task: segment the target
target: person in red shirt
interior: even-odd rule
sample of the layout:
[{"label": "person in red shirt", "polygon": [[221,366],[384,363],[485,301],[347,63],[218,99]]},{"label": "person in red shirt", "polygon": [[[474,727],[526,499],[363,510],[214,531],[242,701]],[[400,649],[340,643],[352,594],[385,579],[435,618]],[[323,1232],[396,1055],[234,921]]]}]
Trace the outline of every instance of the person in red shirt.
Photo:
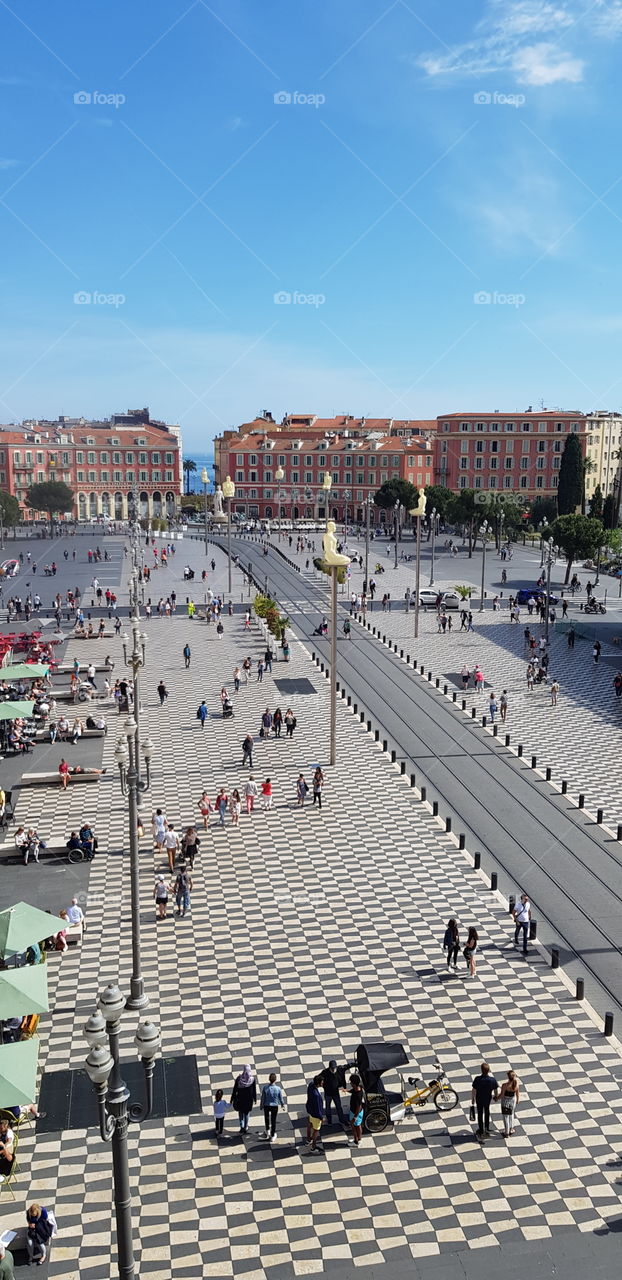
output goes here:
[{"label": "person in red shirt", "polygon": [[67,788],[69,776],[69,766],[66,760],[62,758],[59,765],[58,770],[60,776],[60,780],[63,790]]},{"label": "person in red shirt", "polygon": [[271,809],[272,805],[272,784],[270,778],[268,778],[262,783],[261,792],[263,799],[263,807],[267,810]]}]

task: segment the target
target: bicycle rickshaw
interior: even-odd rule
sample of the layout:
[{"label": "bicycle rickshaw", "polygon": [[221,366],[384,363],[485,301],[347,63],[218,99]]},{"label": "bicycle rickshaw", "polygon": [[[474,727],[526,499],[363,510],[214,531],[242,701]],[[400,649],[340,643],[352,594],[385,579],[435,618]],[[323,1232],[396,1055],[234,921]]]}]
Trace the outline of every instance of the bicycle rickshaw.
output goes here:
[{"label": "bicycle rickshaw", "polygon": [[[343,1084],[347,1086],[346,1071],[351,1070],[358,1071],[366,1093],[363,1126],[369,1133],[381,1133],[389,1126],[411,1115],[414,1107],[424,1105],[428,1101],[433,1102],[439,1112],[451,1111],[458,1103],[458,1095],[448,1083],[444,1072],[438,1060],[434,1062],[435,1077],[428,1082],[411,1076],[406,1078],[396,1069],[408,1065],[409,1059],[401,1043],[371,1042],[358,1045],[356,1052],[356,1061],[343,1068]],[[396,1071],[399,1090],[386,1089],[382,1076],[389,1071]]]}]

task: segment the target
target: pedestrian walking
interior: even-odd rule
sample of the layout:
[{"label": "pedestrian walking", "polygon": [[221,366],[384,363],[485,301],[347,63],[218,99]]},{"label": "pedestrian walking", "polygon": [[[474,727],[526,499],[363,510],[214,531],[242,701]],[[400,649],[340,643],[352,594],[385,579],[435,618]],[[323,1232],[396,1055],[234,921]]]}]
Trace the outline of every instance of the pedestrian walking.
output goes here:
[{"label": "pedestrian walking", "polygon": [[463,950],[463,955],[468,967],[468,977],[476,977],[476,953],[478,942],[478,933],[475,927],[471,926],[468,932],[467,941]]},{"label": "pedestrian walking", "polygon": [[233,678],[234,690],[236,694],[239,692],[241,677],[241,672],[239,666],[236,666],[233,671]]},{"label": "pedestrian walking", "polygon": [[272,673],[273,649],[268,645],[265,651],[264,657],[265,667],[266,672]]},{"label": "pedestrian walking", "polygon": [[213,807],[209,799],[207,791],[204,789],[198,803],[199,810],[202,818],[204,830],[208,830],[209,822],[209,814]]},{"label": "pedestrian walking", "polygon": [[474,632],[473,621],[473,615],[470,610],[468,614],[468,619],[467,632]]},{"label": "pedestrian walking", "polygon": [[622,695],[622,672],[617,672],[614,678],[613,683],[616,698],[620,698]]},{"label": "pedestrian walking", "polygon": [[261,717],[260,738],[268,738],[271,730],[273,721],[272,714],[267,707]]},{"label": "pedestrian walking", "polygon": [[551,695],[551,706],[557,706],[557,699],[560,687],[558,682],[555,678],[552,682],[550,689]]},{"label": "pedestrian walking", "polygon": [[455,972],[458,968],[458,954],[460,941],[458,925],[456,919],[452,917],[448,922],[443,941],[443,948],[447,953],[447,969],[453,966]]},{"label": "pedestrian walking", "polygon": [[216,630],[217,632],[218,639],[222,639],[224,632],[224,627],[222,621],[219,619]]},{"label": "pedestrian walking", "polygon": [[284,721],[286,728],[286,738],[293,738],[294,730],[297,724],[297,720],[292,711],[289,707],[285,714]]},{"label": "pedestrian walking", "polygon": [[168,898],[169,894],[168,886],[162,874],[160,874],[157,879],[154,888],[153,893],[156,909],[156,919],[166,919]]},{"label": "pedestrian walking", "polygon": [[225,817],[229,802],[229,798],[225,787],[221,787],[215,801],[215,805],[214,806],[219,815],[219,822],[221,827],[225,827]]},{"label": "pedestrian walking", "polygon": [[191,651],[190,647],[188,643],[186,643],[182,651],[184,660],[185,669],[189,669],[191,661]]},{"label": "pedestrian walking", "polygon": [[297,806],[304,806],[305,799],[309,789],[302,772],[298,776],[296,784]]},{"label": "pedestrian walking", "polygon": [[248,779],[244,787],[244,791],[247,815],[253,812],[255,800],[258,795],[258,786],[254,779],[254,775],[250,774]]},{"label": "pedestrian walking", "polygon": [[197,710],[196,715],[197,720],[200,720],[201,728],[204,729],[205,722],[208,716],[208,710],[207,705],[205,700],[203,700]]},{"label": "pedestrian walking", "polygon": [[269,1082],[262,1089],[260,1103],[264,1111],[265,1129],[263,1136],[268,1141],[274,1140],[276,1133],[276,1126],[279,1107],[284,1107],[285,1103],[281,1087],[277,1084],[277,1074],[273,1072],[269,1076]]},{"label": "pedestrian walking", "polygon": [[331,1117],[332,1107],[334,1107],[339,1122],[345,1126],[345,1119],[340,1094],[340,1079],[336,1059],[331,1059],[324,1070],[322,1079],[323,1083],[325,1107],[325,1117],[327,1125],[331,1123]]},{"label": "pedestrian walking", "polygon": [[[262,657],[258,660],[257,669],[257,682],[261,684],[263,680],[264,668],[265,665]],[[248,684],[248,678],[246,682]]]},{"label": "pedestrian walking", "polygon": [[460,627],[460,631],[468,629],[467,628],[468,614],[466,610],[461,610],[460,613],[461,624]]},{"label": "pedestrian walking", "polygon": [[513,918],[515,923],[514,946],[518,948],[521,932],[522,934],[522,952],[525,957],[528,953],[528,946],[529,926],[531,918],[531,909],[529,900],[526,894],[521,895],[520,903],[516,905],[513,911]]},{"label": "pedestrian walking", "polygon": [[469,666],[465,662],[461,669],[461,676],[463,691],[466,692],[468,688],[470,677],[470,670]]},{"label": "pedestrian walking", "polygon": [[322,809],[322,792],[324,781],[324,776],[320,766],[317,766],[314,773],[312,782],[313,798],[313,806],[317,803],[320,810]]},{"label": "pedestrian walking", "polygon": [[224,1124],[224,1120],[227,1110],[230,1109],[230,1104],[225,1101],[223,1094],[223,1089],[218,1089],[214,1096],[213,1109],[215,1125],[215,1136],[219,1137],[223,1134]]},{"label": "pedestrian walking", "polygon": [[504,1140],[514,1134],[515,1113],[520,1097],[520,1083],[515,1071],[507,1070],[507,1081],[502,1084],[499,1094],[501,1113],[504,1129]]},{"label": "pedestrian walking", "polygon": [[500,718],[502,723],[506,722],[508,702],[507,690],[503,690],[499,700],[499,704]]},{"label": "pedestrian walking", "polygon": [[351,627],[349,619],[345,618],[343,625],[343,633],[345,638],[351,638]]},{"label": "pedestrian walking", "polygon": [[272,807],[272,801],[273,795],[271,779],[270,778],[266,778],[261,787],[261,791],[263,802],[263,806],[264,810],[270,810]]},{"label": "pedestrian walking", "polygon": [[168,698],[169,694],[165,684],[162,679],[157,686],[157,691],[160,702],[160,706],[163,706],[166,699]]},{"label": "pedestrian walking", "polygon": [[533,692],[534,687],[535,675],[535,668],[532,662],[527,666],[526,676],[527,688],[528,692]]},{"label": "pedestrian walking", "polygon": [[320,1089],[323,1082],[323,1075],[319,1074],[307,1085],[307,1101],[306,1105],[307,1117],[307,1143],[305,1153],[311,1155],[321,1154],[318,1147],[322,1123],[324,1116],[324,1106]]},{"label": "pedestrian walking", "polygon": [[594,643],[592,650],[592,653],[594,664],[598,664],[602,647],[600,641],[596,640]]},{"label": "pedestrian walking", "polygon": [[482,692],[485,682],[483,673],[477,664],[473,673],[473,681],[476,693]]},{"label": "pedestrian walking", "polygon": [[164,846],[167,853],[169,868],[170,872],[174,874],[176,856],[180,848],[180,842],[179,837],[172,823],[169,823],[165,832]]},{"label": "pedestrian walking", "polygon": [[152,831],[154,843],[154,849],[161,853],[165,846],[165,838],[167,826],[167,821],[162,809],[158,807],[152,815]]},{"label": "pedestrian walking", "polygon": [[254,740],[251,734],[247,733],[242,743],[243,756],[242,763],[243,768],[248,762],[250,768],[253,768],[252,754],[254,742]]},{"label": "pedestrian walking", "polygon": [[365,1096],[360,1076],[354,1072],[350,1077],[349,1119],[352,1133],[351,1143],[355,1146],[359,1146],[363,1137],[362,1129],[364,1114],[364,1108]]},{"label": "pedestrian walking", "polygon": [[498,708],[498,704],[494,692],[490,693],[488,707],[488,712],[491,724],[494,724]]},{"label": "pedestrian walking", "polygon": [[249,1116],[257,1100],[256,1077],[251,1065],[247,1064],[236,1078],[231,1098],[231,1106],[238,1112],[241,1135],[247,1133]]},{"label": "pedestrian walking", "polygon": [[498,1082],[491,1073],[489,1064],[485,1062],[481,1064],[481,1074],[473,1079],[471,1097],[471,1112],[476,1108],[478,1126],[477,1135],[481,1142],[490,1135],[490,1106],[491,1100],[498,1100]]},{"label": "pedestrian walking", "polygon": [[231,794],[229,805],[232,819],[232,825],[238,826],[241,812],[241,800],[238,788],[234,788]]},{"label": "pedestrian walking", "polygon": [[190,870],[193,871],[195,858],[199,851],[200,847],[200,840],[195,827],[192,825],[187,828],[184,836],[181,842],[181,852],[182,860],[189,864]]},{"label": "pedestrian walking", "polygon": [[272,727],[276,738],[281,738],[281,733],[283,721],[283,716],[281,710],[277,707],[275,710],[273,717],[273,723]]},{"label": "pedestrian walking", "polygon": [[567,640],[568,648],[574,649],[575,644],[576,634],[575,630],[573,626],[571,626],[567,634]]}]

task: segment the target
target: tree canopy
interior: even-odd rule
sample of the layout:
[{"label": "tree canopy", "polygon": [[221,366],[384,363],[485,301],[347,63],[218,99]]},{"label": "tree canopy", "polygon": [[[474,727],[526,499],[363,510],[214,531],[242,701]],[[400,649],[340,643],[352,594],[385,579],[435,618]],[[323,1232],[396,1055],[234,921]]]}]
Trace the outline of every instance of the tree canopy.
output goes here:
[{"label": "tree canopy", "polygon": [[426,503],[426,511],[429,513],[434,507],[442,519],[445,519],[448,508],[454,497],[454,495],[450,489],[445,486],[439,485],[430,485],[425,487]]},{"label": "tree canopy", "polygon": [[554,543],[563,550],[567,563],[565,582],[568,582],[573,562],[577,559],[592,558],[607,539],[601,521],[595,518],[577,514],[567,514],[557,518],[551,527],[550,535]]},{"label": "tree canopy", "polygon": [[557,498],[557,507],[559,516],[575,514],[581,507],[583,499],[584,487],[584,463],[580,443],[576,434],[570,433],[567,438],[561,460]]},{"label": "tree canopy", "polygon": [[530,502],[529,509],[529,522],[536,528],[540,523],[546,519],[549,523],[553,522],[557,516],[557,502],[555,498],[551,497],[536,497]]},{"label": "tree canopy", "polygon": [[605,529],[615,529],[616,525],[616,501],[613,494],[608,494],[604,500],[602,515],[602,519]]},{"label": "tree canopy", "polygon": [[21,519],[21,511],[20,504],[14,496],[4,491],[0,491],[0,514],[4,527],[13,526],[19,523]]},{"label": "tree canopy", "polygon": [[47,512],[52,523],[54,515],[72,511],[74,506],[74,494],[70,487],[62,481],[56,481],[52,480],[31,485],[28,489],[26,495],[26,505],[34,511]]},{"label": "tree canopy", "polygon": [[590,516],[597,518],[602,520],[603,510],[603,498],[601,486],[598,484],[595,489],[590,502]]},{"label": "tree canopy", "polygon": [[401,479],[392,479],[384,483],[374,496],[374,504],[381,509],[387,510],[395,506],[396,501],[399,501],[408,512],[415,507],[418,501],[419,493],[418,489],[409,482]]}]

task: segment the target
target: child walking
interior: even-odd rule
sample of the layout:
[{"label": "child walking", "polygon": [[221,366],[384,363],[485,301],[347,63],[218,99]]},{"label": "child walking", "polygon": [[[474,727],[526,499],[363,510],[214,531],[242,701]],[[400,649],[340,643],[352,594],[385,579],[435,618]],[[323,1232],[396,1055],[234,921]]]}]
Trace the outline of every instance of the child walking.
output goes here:
[{"label": "child walking", "polygon": [[215,1135],[220,1137],[223,1133],[224,1123],[224,1119],[226,1112],[229,1108],[230,1104],[224,1100],[223,1089],[218,1089],[215,1094],[213,1106],[215,1123]]}]

